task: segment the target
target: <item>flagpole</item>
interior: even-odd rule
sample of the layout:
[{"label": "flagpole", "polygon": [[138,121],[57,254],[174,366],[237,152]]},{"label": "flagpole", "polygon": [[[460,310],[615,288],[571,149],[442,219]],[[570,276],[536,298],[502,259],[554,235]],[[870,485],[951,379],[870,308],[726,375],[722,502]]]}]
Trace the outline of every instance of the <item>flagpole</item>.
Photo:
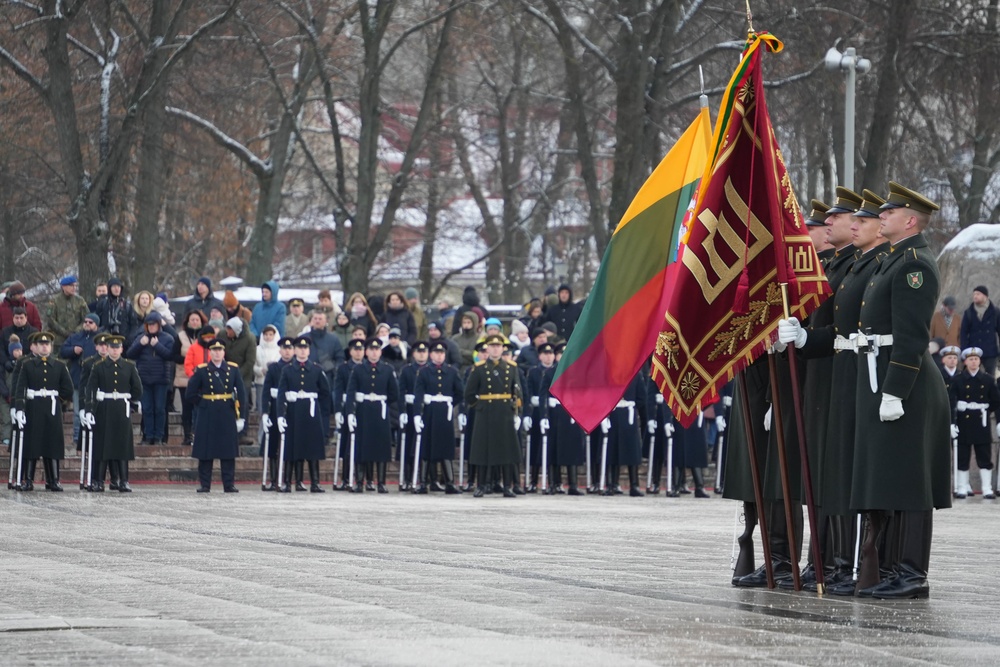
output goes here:
[{"label": "flagpole", "polygon": [[748,448],[748,454],[751,471],[751,477],[755,502],[757,509],[758,525],[762,543],[764,558],[764,565],[768,589],[775,589],[773,566],[769,537],[769,532],[764,504],[757,450],[756,439],[754,435],[746,377],[746,370],[744,369],[737,374],[738,388],[742,405],[742,413]]},{"label": "flagpole", "polygon": [[[771,429],[776,438],[786,526],[788,537],[793,586],[795,591],[800,591],[802,587],[796,546],[799,544],[795,534],[795,523],[792,511],[791,488],[788,469],[783,416],[781,407],[779,381],[780,377],[775,354],[772,348],[767,351],[772,400],[772,412]],[[794,366],[790,367],[793,387],[797,387]],[[789,356],[795,355],[793,350]]]}]

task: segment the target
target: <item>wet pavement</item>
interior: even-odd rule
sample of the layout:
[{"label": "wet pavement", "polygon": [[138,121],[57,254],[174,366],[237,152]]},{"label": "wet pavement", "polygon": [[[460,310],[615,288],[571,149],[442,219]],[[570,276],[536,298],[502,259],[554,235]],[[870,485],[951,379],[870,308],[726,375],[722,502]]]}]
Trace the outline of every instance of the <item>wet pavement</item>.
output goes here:
[{"label": "wet pavement", "polygon": [[518,499],[333,493],[276,495],[247,484],[240,494],[195,494],[192,487],[145,485],[131,495],[0,491],[0,663],[17,665],[66,664],[264,664],[441,665],[748,664],[997,664],[1000,659],[1000,592],[997,547],[1000,542],[1000,501],[969,500],[936,515],[930,601],[888,602],[818,597],[805,593],[736,589],[729,585],[736,503],[722,500],[527,496]]}]

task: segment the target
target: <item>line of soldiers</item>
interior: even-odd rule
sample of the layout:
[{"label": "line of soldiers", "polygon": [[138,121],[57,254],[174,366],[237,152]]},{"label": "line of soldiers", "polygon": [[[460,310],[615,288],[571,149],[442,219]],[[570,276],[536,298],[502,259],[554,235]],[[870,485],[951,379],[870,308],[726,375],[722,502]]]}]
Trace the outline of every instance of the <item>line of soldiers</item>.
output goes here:
[{"label": "line of soldiers", "polygon": [[[745,370],[746,395],[740,392],[734,405],[736,423],[748,422],[753,452],[762,463],[763,508],[754,503],[746,428],[733,429],[727,457],[725,496],[744,501],[745,526],[733,579],[735,586],[766,586],[766,568],[753,569],[752,531],[761,516],[766,520],[773,572],[779,586],[789,588],[801,554],[803,479],[800,471],[799,446],[792,409],[783,409],[781,422],[772,424],[771,385],[782,406],[791,406],[788,354],[801,355],[803,414],[817,517],[810,539],[819,544],[822,563],[809,562],[801,577],[804,589],[815,591],[821,583],[829,593],[888,599],[926,598],[930,593],[927,581],[934,509],[950,507],[949,460],[949,403],[946,388],[928,350],[930,321],[937,301],[939,285],[937,265],[922,233],[939,205],[892,181],[886,199],[867,189],[861,195],[839,186],[833,207],[814,199],[808,227],[819,252],[833,295],[802,324],[794,318],[779,321],[778,340],[771,351],[777,358],[778,375],[770,375],[766,357]],[[786,511],[779,475],[777,430],[783,431],[789,478],[790,511]],[[867,528],[861,541],[861,515]]]}]

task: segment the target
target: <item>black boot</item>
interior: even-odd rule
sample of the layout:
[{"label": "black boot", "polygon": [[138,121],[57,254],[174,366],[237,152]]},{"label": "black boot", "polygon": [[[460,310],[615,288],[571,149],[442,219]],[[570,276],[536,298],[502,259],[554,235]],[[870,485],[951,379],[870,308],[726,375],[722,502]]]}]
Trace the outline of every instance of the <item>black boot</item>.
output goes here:
[{"label": "black boot", "polygon": [[904,511],[895,513],[901,536],[898,559],[892,566],[896,576],[876,586],[871,593],[872,597],[878,599],[925,599],[929,597],[929,587],[926,580],[929,565],[933,511]]},{"label": "black boot", "polygon": [[428,469],[429,465],[426,460],[419,463],[419,473],[417,485],[413,489],[412,493],[423,495],[428,493],[427,483]]},{"label": "black boot", "polygon": [[445,494],[451,495],[462,494],[461,490],[456,487],[454,481],[454,474],[451,460],[446,460],[442,462],[445,481]]},{"label": "black boot", "polygon": [[108,461],[108,468],[110,475],[110,482],[108,488],[111,491],[119,491],[120,478],[117,466],[114,461]]},{"label": "black boot", "polygon": [[695,489],[694,498],[708,498],[712,497],[704,491],[704,480],[702,468],[691,468],[692,475],[695,485]]},{"label": "black boot", "polygon": [[513,466],[504,466],[501,473],[502,483],[502,493],[504,498],[514,498],[516,497],[511,488],[513,480]]},{"label": "black boot", "polygon": [[304,476],[305,462],[304,460],[299,460],[294,462],[295,468],[295,490],[298,492],[304,492],[308,490],[303,483]]},{"label": "black boot", "polygon": [[322,488],[320,484],[319,462],[315,460],[311,460],[307,463],[309,464],[310,486],[310,492],[315,493],[325,493],[325,489]]},{"label": "black boot", "polygon": [[755,571],[753,533],[758,521],[755,503],[744,502],[744,531],[737,539],[739,546],[739,552],[733,573],[732,582],[735,587],[737,580]]},{"label": "black boot", "polygon": [[585,495],[578,489],[578,478],[576,466],[568,466],[567,473],[568,482],[569,486],[568,495],[575,496]]},{"label": "black boot", "polygon": [[281,467],[283,468],[282,475],[283,479],[281,479],[278,491],[282,493],[291,493],[292,468],[293,464],[291,461],[285,461]]},{"label": "black boot", "polygon": [[639,485],[638,466],[634,465],[627,466],[628,471],[630,488],[629,495],[632,497],[641,497],[645,495],[640,489]]},{"label": "black boot", "polygon": [[557,495],[561,490],[561,485],[557,481],[558,477],[557,472],[558,468],[555,466],[549,466],[547,484],[548,482],[548,489],[544,492],[548,495]]},{"label": "black boot", "polygon": [[105,492],[104,482],[107,474],[108,466],[108,461],[100,461],[94,469],[95,473],[94,477],[92,478],[91,491],[96,492]]},{"label": "black boot", "polygon": [[117,464],[119,471],[119,493],[131,493],[132,489],[129,483],[128,461],[124,460],[118,460]]},{"label": "black boot", "polygon": [[56,492],[62,492],[63,489],[59,482],[59,463],[58,459],[48,459],[48,463],[47,470],[49,479],[46,487],[49,491]]},{"label": "black boot", "polygon": [[431,463],[428,467],[428,471],[432,478],[425,482],[429,485],[429,489],[434,492],[445,492],[445,487],[441,484],[437,469],[437,464]]},{"label": "black boot", "polygon": [[357,493],[363,493],[364,489],[364,478],[365,466],[361,463],[357,463],[355,467],[355,485],[351,489],[352,492]]},{"label": "black boot", "polygon": [[365,487],[366,491],[372,492],[376,490],[374,482],[374,462],[370,462],[365,465]]},{"label": "black boot", "polygon": [[377,489],[378,493],[383,494],[388,492],[386,486],[386,477],[387,463],[383,461],[376,464],[377,480]]},{"label": "black boot", "polygon": [[685,469],[683,468],[675,468],[675,482],[674,487],[676,492],[680,495],[688,495],[692,493],[687,487]]},{"label": "black boot", "polygon": [[277,479],[277,464],[278,462],[276,458],[269,458],[266,462],[268,469],[269,479],[267,483],[262,485],[262,491],[268,492],[271,491],[278,491],[280,483]]},{"label": "black boot", "polygon": [[878,586],[880,582],[878,545],[883,539],[886,520],[885,514],[879,511],[871,511],[866,514],[866,530],[861,548],[861,560],[856,587],[857,595],[861,597],[870,597],[873,589]]}]

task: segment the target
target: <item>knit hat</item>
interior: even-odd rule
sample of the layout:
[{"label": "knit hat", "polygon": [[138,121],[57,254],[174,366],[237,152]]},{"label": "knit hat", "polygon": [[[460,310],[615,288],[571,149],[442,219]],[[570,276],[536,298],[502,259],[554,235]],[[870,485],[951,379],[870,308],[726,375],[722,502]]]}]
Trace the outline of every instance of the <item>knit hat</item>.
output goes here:
[{"label": "knit hat", "polygon": [[528,333],[528,328],[524,323],[519,320],[514,319],[511,323],[511,335],[514,336],[520,333]]},{"label": "knit hat", "polygon": [[212,290],[212,283],[209,277],[203,276],[198,279],[197,283],[205,284],[210,293]]},{"label": "knit hat", "polygon": [[209,320],[208,326],[214,329],[220,329],[224,328],[225,324],[221,319],[216,318]]},{"label": "knit hat", "polygon": [[92,321],[95,325],[99,327],[101,323],[100,316],[95,313],[88,313],[83,319]]},{"label": "knit hat", "polygon": [[12,341],[8,346],[8,356],[13,357],[14,350],[22,350],[23,352],[23,347],[19,340],[13,340],[16,337],[12,337]]},{"label": "knit hat", "polygon": [[230,310],[235,308],[240,305],[239,301],[232,290],[227,290],[222,300],[223,304],[226,308]]},{"label": "knit hat", "polygon": [[71,275],[67,275],[60,280],[60,286],[67,286],[77,284],[78,280],[77,280],[76,276]]},{"label": "knit hat", "polygon": [[244,326],[243,321],[238,317],[232,317],[226,322],[225,326],[231,329],[238,335],[242,333]]},{"label": "knit hat", "polygon": [[419,295],[418,291],[414,287],[409,287],[404,290],[404,295],[407,300],[416,299]]},{"label": "knit hat", "polygon": [[14,281],[7,287],[7,294],[11,296],[25,293],[25,287],[23,283],[19,281]]},{"label": "knit hat", "polygon": [[989,292],[987,287],[983,285],[979,285],[974,288],[973,291],[982,293],[984,296],[989,297]]},{"label": "knit hat", "polygon": [[549,332],[554,334],[558,334],[558,327],[552,322],[546,322],[540,326],[541,328]]},{"label": "knit hat", "polygon": [[949,295],[944,298],[942,302],[944,306],[949,307],[954,307],[956,304],[956,297]]},{"label": "knit hat", "polygon": [[172,326],[175,324],[175,319],[173,314],[170,310],[165,300],[157,296],[152,303],[152,310],[159,313],[163,320],[163,321]]}]

